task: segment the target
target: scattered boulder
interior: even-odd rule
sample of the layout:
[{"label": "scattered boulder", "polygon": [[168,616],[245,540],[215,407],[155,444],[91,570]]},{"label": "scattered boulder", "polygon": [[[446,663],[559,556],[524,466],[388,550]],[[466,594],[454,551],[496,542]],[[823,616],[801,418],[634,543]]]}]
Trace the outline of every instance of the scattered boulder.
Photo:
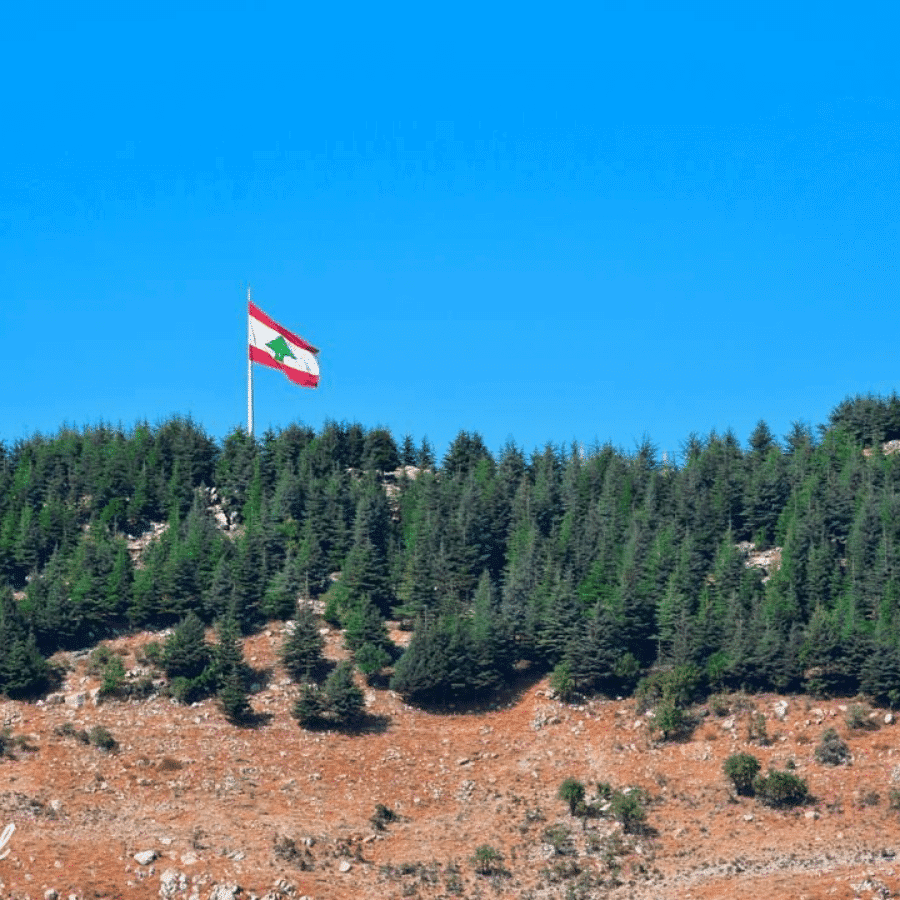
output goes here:
[{"label": "scattered boulder", "polygon": [[236,900],[243,892],[242,888],[236,883],[227,883],[214,886],[209,896],[209,900]]},{"label": "scattered boulder", "polygon": [[147,866],[153,863],[157,858],[157,854],[155,850],[150,849],[144,850],[134,854],[134,860],[140,865]]},{"label": "scattered boulder", "polygon": [[186,890],[188,885],[187,878],[185,874],[174,869],[166,869],[160,877],[160,886],[159,895],[162,900],[170,900],[175,897],[177,893],[182,893]]}]

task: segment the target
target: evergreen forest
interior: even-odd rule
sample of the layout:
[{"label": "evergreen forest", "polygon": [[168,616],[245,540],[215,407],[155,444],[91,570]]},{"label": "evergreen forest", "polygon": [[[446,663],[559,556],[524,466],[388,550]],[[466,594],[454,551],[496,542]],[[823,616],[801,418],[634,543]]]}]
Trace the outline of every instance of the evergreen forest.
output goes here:
[{"label": "evergreen forest", "polygon": [[[357,669],[423,706],[491,696],[523,671],[550,674],[561,693],[627,695],[655,672],[687,671],[698,692],[742,689],[852,696],[861,692],[878,704],[900,705],[900,455],[889,442],[900,440],[900,397],[848,397],[815,429],[799,422],[779,438],[761,421],[743,446],[731,432],[689,436],[677,461],[661,460],[648,440],[627,453],[611,446],[549,446],[529,454],[511,443],[494,455],[477,433],[460,432],[440,460],[426,440],[395,439],[388,430],[332,421],[317,432],[298,423],[256,439],[237,429],[219,443],[184,417],[127,431],[103,425],[0,445],[0,693],[30,698],[49,688],[48,657],[58,650],[84,648],[128,630],[218,625],[224,646],[274,620],[295,619],[318,653],[318,631],[298,614],[298,597],[322,601],[326,620],[341,628]],[[776,548],[780,563],[767,570],[748,563],[750,545],[756,551]],[[402,652],[388,637],[387,619],[413,632]],[[298,643],[289,659],[298,673],[313,666]],[[309,691],[310,717],[318,710],[315,691]],[[134,539],[152,532],[140,554]]]}]

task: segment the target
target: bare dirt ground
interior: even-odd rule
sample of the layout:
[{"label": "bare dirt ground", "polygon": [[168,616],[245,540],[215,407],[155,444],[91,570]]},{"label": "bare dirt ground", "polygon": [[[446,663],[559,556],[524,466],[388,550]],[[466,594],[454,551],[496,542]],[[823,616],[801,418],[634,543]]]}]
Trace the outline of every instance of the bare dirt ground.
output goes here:
[{"label": "bare dirt ground", "polygon": [[[597,701],[570,707],[550,698],[545,682],[524,679],[497,707],[440,715],[410,708],[389,691],[366,689],[371,728],[360,734],[302,731],[289,714],[295,691],[276,664],[283,626],[275,624],[244,643],[248,662],[273,674],[251,700],[262,721],[252,730],[227,725],[214,700],[186,707],[160,696],[141,701],[93,702],[98,679],[86,675],[86,654],[60,656],[70,670],[59,695],[37,705],[2,700],[0,716],[12,739],[11,756],[0,759],[0,825],[15,823],[7,858],[0,861],[0,896],[7,898],[148,898],[305,897],[323,900],[386,898],[732,898],[785,897],[812,900],[900,896],[900,814],[895,807],[900,785],[899,730],[878,711],[876,730],[851,729],[846,721],[849,702],[766,695],[714,703],[688,741],[664,743],[653,741],[650,717],[637,715],[633,701]],[[734,794],[722,771],[724,759],[738,751],[751,752],[766,767],[787,768],[806,779],[815,801],[792,811],[775,810]],[[646,833],[628,836],[612,818],[575,818],[556,794],[566,777],[583,780],[591,800],[599,782],[644,789],[648,798]],[[851,747],[852,764],[832,767],[815,762],[814,749],[826,728],[833,726]],[[139,647],[154,635],[144,634],[108,642],[131,670],[138,666]],[[108,729],[120,746],[109,753],[77,737],[98,724]],[[472,858],[481,845],[489,845],[503,856],[492,874],[478,874]],[[371,821],[379,803],[397,815],[379,829]],[[329,633],[328,654],[342,657],[340,634]],[[760,713],[769,744],[748,739],[760,733]]]}]

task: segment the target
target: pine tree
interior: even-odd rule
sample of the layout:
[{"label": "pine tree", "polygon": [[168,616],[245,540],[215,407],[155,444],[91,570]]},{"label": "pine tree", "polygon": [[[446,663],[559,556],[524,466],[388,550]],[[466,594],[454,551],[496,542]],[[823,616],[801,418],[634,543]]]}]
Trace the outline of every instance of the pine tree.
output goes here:
[{"label": "pine tree", "polygon": [[328,712],[343,726],[353,725],[358,721],[364,706],[364,695],[354,681],[352,664],[344,660],[331,672],[322,687],[322,692],[325,698]]},{"label": "pine tree", "polygon": [[323,668],[324,662],[323,652],[324,640],[319,631],[319,624],[310,608],[305,606],[297,609],[290,629],[282,645],[281,652],[281,661],[288,674],[297,682],[310,678]]},{"label": "pine tree", "polygon": [[0,693],[15,698],[33,696],[46,688],[49,674],[49,667],[37,648],[33,633],[28,630],[25,620],[10,589],[3,586],[0,590]]},{"label": "pine tree", "polygon": [[194,680],[203,674],[211,662],[210,648],[205,639],[205,631],[203,623],[194,611],[189,611],[167,639],[163,648],[163,663],[166,674],[170,678],[181,677]]},{"label": "pine tree", "polygon": [[212,669],[219,699],[223,712],[228,720],[235,724],[245,723],[252,716],[247,687],[247,669],[242,650],[239,625],[234,615],[229,613],[216,623],[216,642],[212,651]]},{"label": "pine tree", "polygon": [[289,619],[297,609],[298,598],[301,592],[302,583],[299,563],[296,556],[293,552],[289,552],[282,569],[273,577],[266,589],[261,605],[261,613],[267,619]]},{"label": "pine tree", "polygon": [[327,702],[320,688],[315,683],[308,681],[303,681],[291,710],[293,717],[297,719],[302,728],[314,728],[322,723],[327,707]]}]

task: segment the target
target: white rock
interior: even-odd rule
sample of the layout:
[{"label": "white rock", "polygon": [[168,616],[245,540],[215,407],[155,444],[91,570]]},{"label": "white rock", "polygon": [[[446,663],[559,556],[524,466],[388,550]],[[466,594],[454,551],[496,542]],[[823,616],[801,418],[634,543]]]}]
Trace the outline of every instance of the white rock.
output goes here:
[{"label": "white rock", "polygon": [[209,900],[236,900],[242,891],[241,887],[235,883],[216,885],[211,892],[209,896]]},{"label": "white rock", "polygon": [[144,866],[150,865],[157,857],[156,851],[151,849],[138,852],[133,857],[138,864]]},{"label": "white rock", "polygon": [[347,860],[341,860],[338,868],[341,873],[346,873],[350,871],[352,867],[350,862]]}]

